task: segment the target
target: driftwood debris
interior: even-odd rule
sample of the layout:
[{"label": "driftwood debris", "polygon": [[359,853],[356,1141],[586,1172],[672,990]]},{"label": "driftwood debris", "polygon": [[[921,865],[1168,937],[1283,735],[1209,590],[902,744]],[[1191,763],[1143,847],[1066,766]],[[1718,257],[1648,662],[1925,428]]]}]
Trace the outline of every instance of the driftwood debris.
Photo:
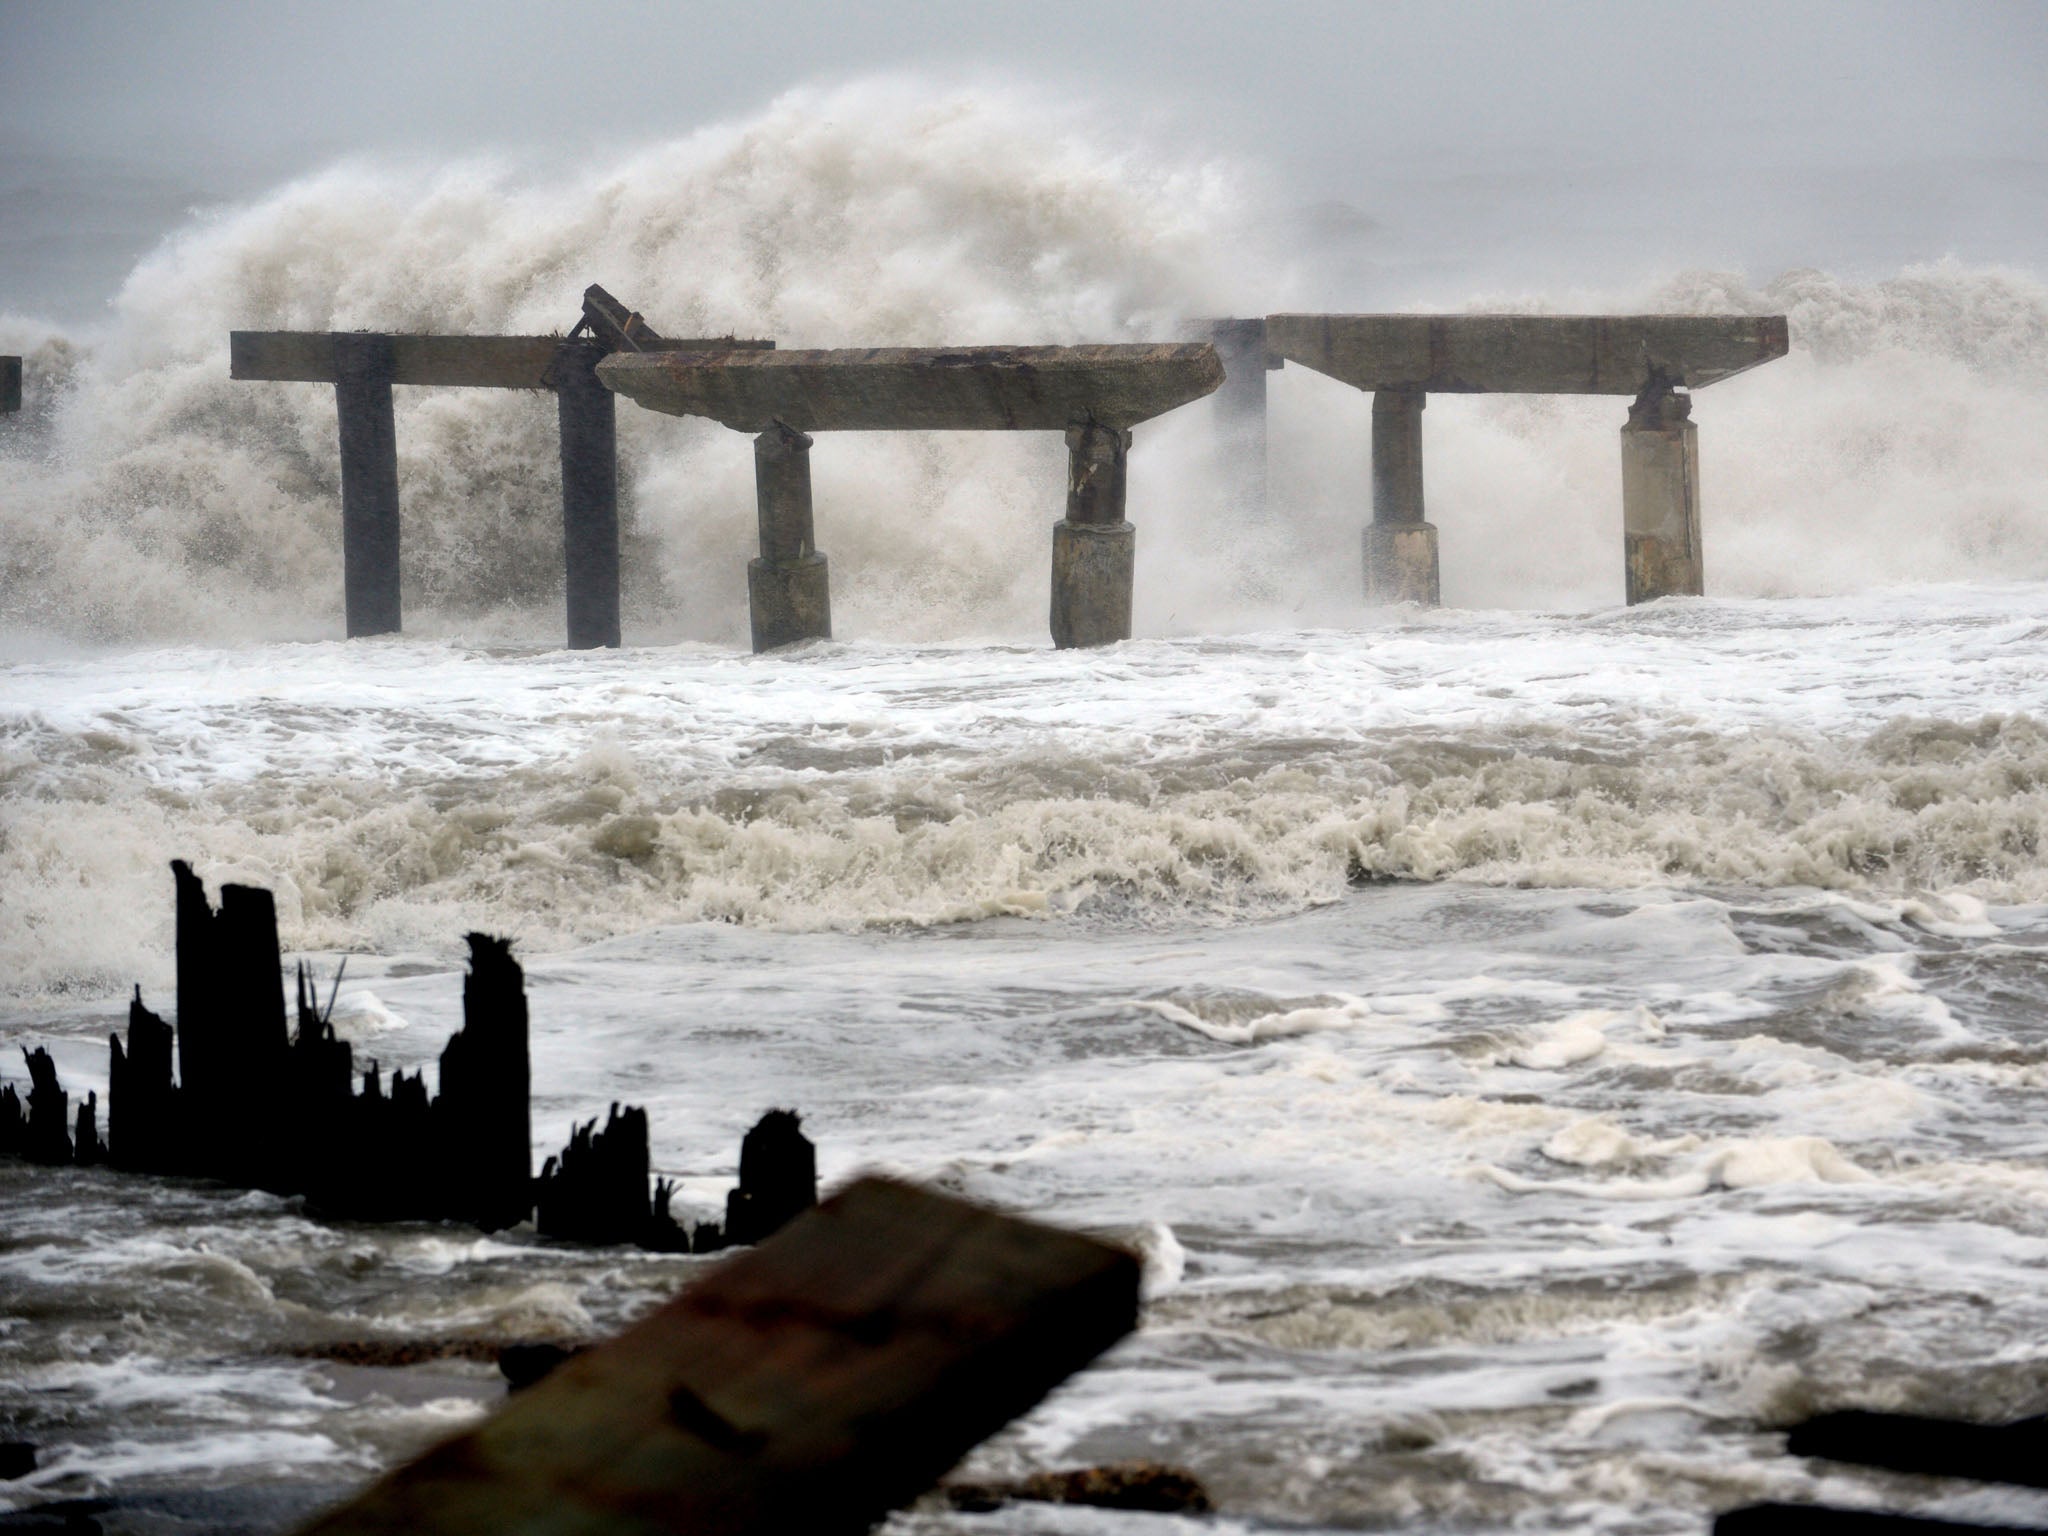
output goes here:
[{"label": "driftwood debris", "polygon": [[2002,1424],[1986,1425],[1883,1412],[1848,1410],[1822,1414],[1790,1430],[1786,1450],[1793,1455],[1822,1458],[1908,1473],[2048,1488],[2048,1415]]},{"label": "driftwood debris", "polygon": [[620,1337],[566,1361],[483,1423],[430,1451],[307,1528],[307,1536],[475,1532],[727,1536],[778,1531],[851,1536],[927,1488],[968,1449],[1030,1406],[1136,1325],[1139,1263],[1126,1251],[889,1181],[860,1180],[751,1252],[731,1259]]},{"label": "driftwood debris", "polygon": [[[1993,1426],[1864,1409],[1824,1413],[1791,1428],[1786,1439],[1788,1453],[1899,1472],[2048,1489],[2048,1415]],[[1766,1502],[1725,1513],[1715,1521],[1715,1536],[1912,1536],[1916,1533],[2035,1530],[2041,1527],[1986,1526],[1884,1512]]]},{"label": "driftwood debris", "polygon": [[1788,1503],[1761,1503],[1720,1514],[1713,1523],[1713,1536],[1963,1536],[1967,1533],[2012,1535],[2041,1528],[2006,1525],[1986,1525],[1871,1510]]},{"label": "driftwood debris", "polygon": [[991,1512],[1010,1502],[1040,1502],[1159,1513],[1206,1513],[1216,1508],[1205,1486],[1192,1473],[1156,1462],[1132,1461],[1068,1470],[1038,1472],[1012,1481],[949,1481],[939,1489],[948,1507],[965,1512]]},{"label": "driftwood debris", "polygon": [[604,1130],[585,1123],[536,1182],[531,1175],[529,1020],[521,969],[505,940],[473,932],[463,992],[464,1023],[440,1054],[438,1095],[429,1095],[424,1072],[384,1074],[375,1060],[359,1075],[351,1046],[337,1036],[303,966],[298,971],[295,1028],[287,1029],[275,905],[266,889],[224,885],[218,910],[187,863],[173,862],[177,907],[177,1024],[173,1026],[144,1005],[139,987],[129,1006],[127,1038],[111,1037],[106,1140],[101,1139],[97,1093],[89,1094],[73,1118],[49,1051],[25,1048],[31,1086],[25,1103],[12,1085],[0,1085],[0,1153],[50,1165],[107,1163],[125,1172],[203,1176],[245,1188],[304,1196],[315,1214],[361,1220],[443,1219],[498,1231],[534,1216],[543,1235],[591,1243],[631,1243],[659,1251],[706,1252],[763,1238],[816,1201],[815,1152],[790,1111],[771,1110],[742,1142],[740,1186],[728,1198],[728,1222],[702,1221],[686,1231],[668,1212],[674,1184],[662,1179],[649,1192],[649,1138],[645,1111],[614,1104]]}]

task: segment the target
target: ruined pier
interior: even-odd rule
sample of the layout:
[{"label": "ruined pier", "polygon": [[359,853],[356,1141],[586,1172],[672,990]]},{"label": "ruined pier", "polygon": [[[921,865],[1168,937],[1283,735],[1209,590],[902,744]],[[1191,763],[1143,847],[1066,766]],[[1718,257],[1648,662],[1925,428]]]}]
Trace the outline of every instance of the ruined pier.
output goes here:
[{"label": "ruined pier", "polygon": [[[1263,402],[1265,368],[1290,360],[1372,394],[1372,521],[1363,534],[1365,587],[1368,601],[1440,602],[1438,531],[1425,517],[1421,416],[1431,393],[1574,393],[1633,397],[1622,437],[1624,560],[1627,602],[1703,593],[1698,446],[1689,393],[1786,354],[1789,336],[1785,316],[1631,316],[1276,314],[1257,320],[1205,321],[1219,340],[1228,332]],[[1244,453],[1242,426],[1225,425],[1235,452]],[[1263,428],[1255,446],[1263,465]]]},{"label": "ruined pier", "polygon": [[831,634],[827,560],[816,545],[809,464],[814,432],[846,430],[1040,430],[1064,432],[1070,456],[1065,515],[1054,527],[1050,623],[1057,647],[1091,646],[1130,637],[1135,533],[1126,516],[1126,460],[1134,426],[1219,388],[1225,368],[1208,343],[844,350],[615,354],[596,366],[604,385],[653,411],[708,418],[754,436],[760,554],[748,567],[752,640],[756,652]]},{"label": "ruined pier", "polygon": [[558,397],[568,647],[575,649],[621,644],[615,409],[612,394],[595,379],[598,362],[615,351],[772,349],[772,340],[664,338],[595,284],[585,293],[583,317],[567,337],[231,331],[230,376],[235,380],[331,383],[335,386],[341,468],[346,633],[351,637],[400,632],[400,508],[392,389],[394,385],[550,390]]}]

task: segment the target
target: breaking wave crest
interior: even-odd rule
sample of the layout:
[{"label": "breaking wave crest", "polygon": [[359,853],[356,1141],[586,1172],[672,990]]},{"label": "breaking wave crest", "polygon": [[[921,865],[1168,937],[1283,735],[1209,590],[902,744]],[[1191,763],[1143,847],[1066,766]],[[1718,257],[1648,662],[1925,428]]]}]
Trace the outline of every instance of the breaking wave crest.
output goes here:
[{"label": "breaking wave crest", "polygon": [[1285,761],[1146,760],[1126,755],[995,757],[959,772],[918,764],[841,774],[781,770],[708,784],[620,746],[481,783],[391,784],[347,776],[159,789],[122,765],[118,745],[85,744],[63,765],[0,759],[0,786],[10,802],[0,868],[19,916],[0,938],[0,971],[17,994],[113,993],[168,966],[167,859],[191,857],[210,879],[244,878],[275,887],[290,947],[442,953],[469,927],[515,932],[530,949],[558,948],[674,921],[711,920],[796,928],[851,928],[1069,912],[1112,923],[1239,919],[1333,901],[1358,881],[1415,879],[1560,886],[1820,887],[1877,896],[1949,891],[1994,901],[2048,901],[2048,726],[2017,714],[1963,723],[1905,719],[1850,742],[1779,730],[1675,739],[1635,754],[1592,753],[1569,732],[1527,730],[1508,742],[1450,735],[1387,741],[1375,755],[1292,750]]}]

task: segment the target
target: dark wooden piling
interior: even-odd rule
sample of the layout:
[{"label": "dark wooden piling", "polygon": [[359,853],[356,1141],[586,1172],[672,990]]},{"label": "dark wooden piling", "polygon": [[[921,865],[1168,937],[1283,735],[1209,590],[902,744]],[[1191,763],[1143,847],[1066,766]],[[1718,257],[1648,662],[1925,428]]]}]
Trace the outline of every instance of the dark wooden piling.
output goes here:
[{"label": "dark wooden piling", "polygon": [[139,985],[130,1003],[126,1049],[118,1036],[110,1037],[108,1133],[109,1162],[118,1169],[136,1172],[168,1172],[176,1168],[177,1093],[173,1081],[174,1030],[142,1003]]},{"label": "dark wooden piling", "polygon": [[653,1222],[649,1191],[650,1161],[647,1119],[644,1110],[614,1103],[601,1130],[594,1119],[574,1128],[562,1153],[545,1161],[535,1192],[535,1228],[546,1236],[601,1245],[644,1244]]},{"label": "dark wooden piling", "polygon": [[22,359],[17,356],[0,356],[0,414],[19,412],[22,408]]},{"label": "dark wooden piling", "polygon": [[612,1341],[567,1360],[488,1419],[393,1473],[308,1528],[307,1536],[573,1531],[589,1536],[757,1536],[765,1531],[854,1536],[924,1490],[965,1453],[1136,1326],[1139,1265],[1131,1254],[1074,1234],[1024,1222],[900,1184],[864,1179],[792,1224],[769,1243],[718,1266],[669,1304]]},{"label": "dark wooden piling", "polygon": [[73,1160],[79,1166],[94,1166],[107,1161],[107,1153],[98,1131],[97,1119],[98,1105],[96,1092],[89,1092],[87,1101],[78,1107],[73,1138]]},{"label": "dark wooden piling", "polygon": [[568,648],[618,647],[621,643],[620,598],[620,545],[617,488],[616,408],[614,394],[597,380],[595,369],[608,350],[596,341],[565,341],[559,347],[549,373],[558,401]]},{"label": "dark wooden piling", "polygon": [[[727,1227],[704,1221],[685,1229],[669,1212],[674,1184],[651,1179],[646,1111],[615,1103],[602,1129],[594,1119],[574,1128],[567,1148],[531,1178],[529,1017],[522,972],[507,940],[471,933],[461,1025],[440,1054],[438,1094],[430,1094],[422,1071],[385,1073],[374,1059],[359,1075],[349,1043],[338,1038],[304,965],[296,973],[296,1026],[287,1030],[274,900],[265,889],[227,885],[216,910],[189,864],[173,863],[177,908],[178,1018],[170,1025],[144,1005],[139,987],[130,1003],[127,1039],[111,1036],[106,1138],[100,1138],[96,1093],[66,1122],[71,1108],[47,1049],[25,1050],[32,1085],[25,1105],[11,1085],[0,1085],[0,1152],[50,1163],[109,1161],[126,1172],[196,1174],[247,1188],[304,1196],[315,1214],[363,1220],[449,1219],[496,1231],[534,1216],[543,1234],[582,1242],[631,1244],[663,1252],[712,1252],[727,1245]],[[741,1242],[758,1242],[816,1203],[816,1157],[793,1111],[773,1110],[749,1131],[741,1147],[739,1187],[727,1203],[728,1224]]]},{"label": "dark wooden piling", "polygon": [[401,628],[400,583],[400,512],[392,390],[396,360],[391,336],[371,333],[335,333],[332,341],[341,465],[346,631],[349,638],[399,632]]},{"label": "dark wooden piling", "polygon": [[441,1148],[439,1162],[450,1182],[448,1212],[485,1230],[497,1230],[527,1219],[533,1207],[529,1097],[529,1019],[522,972],[506,940],[475,932],[466,935],[471,964],[463,988],[464,1025],[443,1048],[435,1112]]},{"label": "dark wooden piling", "polygon": [[31,1080],[22,1150],[29,1161],[52,1166],[71,1163],[72,1158],[67,1095],[60,1085],[53,1060],[46,1048],[24,1048],[23,1052]]},{"label": "dark wooden piling", "polygon": [[724,1228],[727,1241],[734,1244],[758,1244],[818,1203],[815,1146],[802,1134],[800,1117],[790,1110],[770,1110],[743,1138],[739,1161],[739,1185],[729,1194]]}]

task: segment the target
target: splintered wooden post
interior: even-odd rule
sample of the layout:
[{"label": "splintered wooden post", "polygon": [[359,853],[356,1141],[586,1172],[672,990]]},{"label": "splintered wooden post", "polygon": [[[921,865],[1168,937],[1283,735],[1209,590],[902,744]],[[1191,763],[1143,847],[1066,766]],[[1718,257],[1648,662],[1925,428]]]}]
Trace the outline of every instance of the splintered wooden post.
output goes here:
[{"label": "splintered wooden post", "polygon": [[529,1016],[521,968],[511,955],[509,941],[474,932],[467,935],[471,964],[463,988],[464,1027],[451,1038],[440,1057],[440,1094],[435,1106],[442,1146],[439,1160],[447,1186],[443,1211],[486,1230],[497,1230],[523,1222],[532,1211],[529,1038]]},{"label": "splintered wooden post", "polygon": [[559,418],[568,648],[618,647],[621,643],[620,572],[615,396],[596,379],[595,368],[607,353],[600,343],[573,341],[560,345],[552,371]]},{"label": "splintered wooden post", "polygon": [[310,1536],[444,1536],[482,1531],[525,1536],[756,1536],[768,1532],[854,1536],[931,1485],[971,1447],[1018,1415],[1136,1326],[1139,1266],[1129,1252],[896,1183],[862,1180],[794,1222],[770,1242],[721,1264],[666,1306],[607,1344],[574,1357],[483,1422],[392,1474],[307,1528]]},{"label": "splintered wooden post", "polygon": [[777,421],[756,436],[755,449],[760,554],[748,567],[752,645],[758,653],[806,639],[831,637],[828,563],[815,546],[812,494],[808,455],[814,439]]},{"label": "splintered wooden post", "polygon": [[817,1203],[817,1178],[814,1145],[801,1133],[799,1116],[789,1110],[770,1110],[743,1138],[739,1160],[739,1184],[728,1196],[724,1236],[730,1243],[743,1245],[762,1242]]},{"label": "splintered wooden post", "polygon": [[1088,419],[1070,425],[1065,435],[1070,457],[1066,517],[1054,527],[1050,629],[1056,648],[1095,646],[1131,638],[1135,531],[1125,519],[1128,452],[1131,432]]},{"label": "splintered wooden post", "polygon": [[366,333],[336,333],[332,338],[341,464],[346,630],[350,638],[400,631],[400,518],[392,390],[395,362],[391,336]]},{"label": "splintered wooden post", "polygon": [[1364,532],[1364,566],[1367,601],[1378,603],[1406,601],[1432,607],[1441,602],[1437,529],[1425,520],[1421,414],[1427,405],[1424,391],[1386,388],[1374,393],[1371,437],[1373,520]]},{"label": "splintered wooden post", "polygon": [[70,1137],[68,1096],[61,1086],[53,1060],[46,1049],[22,1047],[31,1080],[31,1089],[28,1097],[23,1152],[29,1161],[49,1165],[69,1164],[73,1159]]}]

